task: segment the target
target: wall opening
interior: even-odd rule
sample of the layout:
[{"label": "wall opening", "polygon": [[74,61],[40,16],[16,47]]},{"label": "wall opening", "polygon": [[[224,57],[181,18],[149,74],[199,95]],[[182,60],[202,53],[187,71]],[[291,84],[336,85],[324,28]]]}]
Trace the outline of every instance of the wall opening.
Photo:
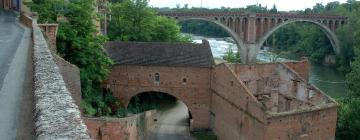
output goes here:
[{"label": "wall opening", "polygon": [[175,97],[167,93],[157,92],[143,92],[131,98],[127,109],[132,112],[138,113],[149,110],[155,109],[157,112],[156,123],[156,127],[151,131],[155,138],[153,139],[159,139],[163,137],[159,134],[170,133],[174,133],[180,136],[184,136],[189,133],[192,117],[191,113],[185,103],[179,100]]}]

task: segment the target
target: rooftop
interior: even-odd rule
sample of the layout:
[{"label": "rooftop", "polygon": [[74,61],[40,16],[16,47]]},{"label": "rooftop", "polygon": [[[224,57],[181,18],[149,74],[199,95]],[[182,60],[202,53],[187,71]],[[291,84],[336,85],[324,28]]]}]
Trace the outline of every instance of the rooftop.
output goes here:
[{"label": "rooftop", "polygon": [[202,44],[182,43],[178,43],[138,42],[129,42],[113,41],[107,43],[105,49],[107,53],[116,64],[121,65],[142,65],[163,66],[186,67],[203,67],[205,68],[214,66],[214,61],[210,47],[207,41],[203,40]]}]

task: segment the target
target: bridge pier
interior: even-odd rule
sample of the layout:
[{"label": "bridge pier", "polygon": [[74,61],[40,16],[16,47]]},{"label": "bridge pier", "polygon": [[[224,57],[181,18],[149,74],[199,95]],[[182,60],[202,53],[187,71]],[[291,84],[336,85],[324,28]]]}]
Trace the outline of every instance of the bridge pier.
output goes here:
[{"label": "bridge pier", "polygon": [[256,63],[256,57],[258,53],[260,50],[262,44],[256,43],[249,43],[247,44],[243,44],[245,49],[247,50],[242,50],[241,49],[240,54],[242,58],[242,62],[246,64],[252,64]]}]

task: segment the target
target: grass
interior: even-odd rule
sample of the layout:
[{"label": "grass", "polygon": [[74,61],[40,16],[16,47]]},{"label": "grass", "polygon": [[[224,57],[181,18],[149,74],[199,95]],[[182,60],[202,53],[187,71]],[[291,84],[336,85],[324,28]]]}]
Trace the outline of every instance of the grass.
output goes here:
[{"label": "grass", "polygon": [[212,131],[206,130],[198,130],[200,131],[195,131],[191,132],[191,135],[194,137],[198,140],[217,140],[217,136],[215,134],[214,135]]}]

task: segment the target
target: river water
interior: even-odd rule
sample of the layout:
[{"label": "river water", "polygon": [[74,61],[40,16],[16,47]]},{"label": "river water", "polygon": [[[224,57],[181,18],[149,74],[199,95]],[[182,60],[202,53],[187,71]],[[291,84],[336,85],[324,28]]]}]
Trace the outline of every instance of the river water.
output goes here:
[{"label": "river water", "polygon": [[[347,92],[344,74],[340,72],[333,68],[327,67],[325,66],[312,64],[311,67],[310,76],[309,81],[317,87],[332,97],[336,98],[344,96]],[[206,37],[189,34],[190,35],[194,43],[201,43],[202,38],[208,40],[214,57],[216,59],[221,59],[224,54],[230,49],[237,53],[237,45],[233,42],[231,38],[216,38]],[[278,58],[270,52],[268,48],[264,48],[266,49],[261,50],[257,58],[259,61],[266,62],[283,61],[287,60],[283,58]]]}]

